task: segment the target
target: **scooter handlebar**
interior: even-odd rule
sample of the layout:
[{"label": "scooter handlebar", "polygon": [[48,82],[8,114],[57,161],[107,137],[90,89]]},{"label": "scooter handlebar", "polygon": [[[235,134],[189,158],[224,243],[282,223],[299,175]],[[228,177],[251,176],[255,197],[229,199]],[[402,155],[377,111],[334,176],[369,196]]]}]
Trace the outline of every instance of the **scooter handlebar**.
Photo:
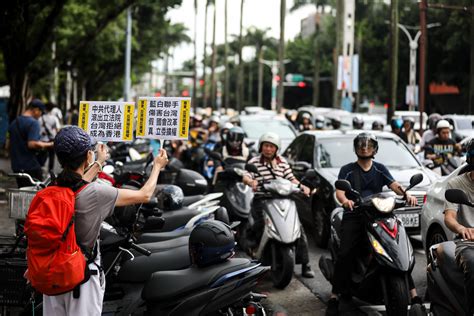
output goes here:
[{"label": "scooter handlebar", "polygon": [[131,243],[130,246],[130,248],[135,250],[140,253],[146,256],[150,256],[151,255],[151,251],[148,250],[134,243]]}]

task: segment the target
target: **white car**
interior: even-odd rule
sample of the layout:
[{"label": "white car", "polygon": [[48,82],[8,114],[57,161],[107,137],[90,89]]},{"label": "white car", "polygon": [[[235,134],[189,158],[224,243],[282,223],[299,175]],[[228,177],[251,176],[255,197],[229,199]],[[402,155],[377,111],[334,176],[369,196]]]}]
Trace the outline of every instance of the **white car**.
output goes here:
[{"label": "white car", "polygon": [[444,222],[444,214],[445,192],[448,181],[455,177],[471,170],[473,168],[466,163],[464,163],[447,176],[441,178],[432,185],[428,191],[421,212],[421,234],[424,248],[427,254],[429,249],[432,245],[449,240],[453,240],[455,234],[450,231],[446,226]]}]

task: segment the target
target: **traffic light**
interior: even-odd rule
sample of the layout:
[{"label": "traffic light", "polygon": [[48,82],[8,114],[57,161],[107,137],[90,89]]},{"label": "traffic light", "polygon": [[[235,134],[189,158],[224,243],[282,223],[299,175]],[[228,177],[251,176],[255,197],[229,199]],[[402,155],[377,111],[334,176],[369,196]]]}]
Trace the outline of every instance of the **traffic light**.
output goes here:
[{"label": "traffic light", "polygon": [[305,88],[306,87],[306,83],[303,81],[299,81],[301,82],[298,82],[297,86],[301,88]]},{"label": "traffic light", "polygon": [[189,92],[186,88],[185,90],[183,90],[181,94],[182,94],[183,97],[188,97],[189,96]]},{"label": "traffic light", "polygon": [[199,80],[199,85],[202,86],[204,85],[204,80],[202,79]]},{"label": "traffic light", "polygon": [[280,76],[279,75],[275,75],[275,79],[278,83],[280,80]]}]

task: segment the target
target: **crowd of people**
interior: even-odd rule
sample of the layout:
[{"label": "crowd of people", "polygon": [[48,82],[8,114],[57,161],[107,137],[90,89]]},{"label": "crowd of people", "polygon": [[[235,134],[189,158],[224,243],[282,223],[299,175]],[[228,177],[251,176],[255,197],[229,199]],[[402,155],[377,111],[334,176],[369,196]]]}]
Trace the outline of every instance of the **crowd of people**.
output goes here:
[{"label": "crowd of people", "polygon": [[[190,168],[202,172],[209,172],[210,186],[214,175],[223,169],[219,162],[206,156],[201,147],[218,153],[225,159],[229,158],[255,165],[260,174],[247,173],[241,181],[257,192],[261,189],[261,180],[284,178],[298,185],[307,197],[313,192],[296,179],[287,161],[280,155],[281,144],[277,134],[270,132],[262,134],[255,150],[245,143],[245,131],[237,124],[231,122],[222,122],[218,114],[207,116],[196,112],[191,118],[189,141],[169,141],[168,153],[161,149],[155,159],[155,164],[148,182],[139,191],[105,188],[98,184],[91,185],[80,193],[76,202],[77,214],[77,234],[86,249],[93,249],[99,232],[98,225],[115,207],[148,201],[155,186],[159,172],[168,162],[168,155],[181,160]],[[30,102],[23,113],[14,120],[9,127],[11,164],[13,172],[24,172],[39,180],[43,179],[43,167],[52,171],[56,156],[63,169],[56,181],[56,185],[74,188],[79,183],[90,182],[101,169],[107,155],[105,147],[94,150],[95,142],[83,131],[76,126],[62,127],[66,123],[77,123],[77,113],[71,112],[63,119],[62,112],[52,103],[45,103],[35,99]],[[364,124],[363,116],[353,116],[352,128],[361,131],[354,140],[354,150],[357,160],[341,168],[338,178],[347,180],[365,196],[380,192],[385,185],[399,195],[405,193],[384,165],[373,161],[378,149],[377,137],[370,131],[362,131]],[[428,120],[429,129],[421,136],[414,128],[414,119],[394,117],[390,122],[391,131],[408,144],[415,151],[424,151],[424,157],[433,161],[435,166],[443,165],[451,156],[461,153],[461,146],[451,138],[451,125],[438,114],[431,114]],[[346,197],[343,191],[337,190],[336,197],[346,210],[342,222],[343,231],[332,292],[327,315],[337,315],[339,295],[346,295],[347,283],[350,274],[352,253],[359,249],[363,234],[360,214],[352,212],[354,202]],[[52,297],[45,296],[44,307],[48,315],[60,312],[94,313],[101,309],[104,288],[101,278],[89,283],[79,304],[69,305],[74,298],[69,293]],[[301,114],[299,122],[293,121],[293,114],[286,117],[301,131],[326,129],[329,120],[331,129],[341,129],[341,119],[334,117],[328,120],[322,115],[312,116],[308,113]],[[451,230],[470,240],[474,239],[471,216],[466,215],[466,221],[458,221],[453,205],[447,203],[446,222]],[[252,204],[251,214],[253,221],[253,237],[257,245],[263,229],[263,215],[257,201]],[[459,264],[468,275],[472,270],[472,245],[468,243],[459,249]],[[309,260],[306,236],[302,230],[302,257],[298,260],[302,265],[302,276],[309,278],[314,277]],[[449,184],[453,187],[462,187],[473,199],[472,172],[467,178]],[[411,278],[409,282],[413,304],[421,303]],[[384,122],[373,121],[372,131],[384,131]],[[472,294],[472,277],[467,278],[467,291]],[[468,155],[470,164],[474,155],[471,140]],[[406,194],[409,205],[415,205],[417,200]],[[27,186],[24,179],[18,178],[18,187]],[[101,204],[90,204],[91,199],[102,200]],[[88,228],[92,220],[95,225],[91,234]],[[96,208],[102,210],[91,218]],[[91,304],[84,303],[89,296]],[[100,260],[100,253],[93,261]],[[97,158],[93,151],[99,152]]]}]

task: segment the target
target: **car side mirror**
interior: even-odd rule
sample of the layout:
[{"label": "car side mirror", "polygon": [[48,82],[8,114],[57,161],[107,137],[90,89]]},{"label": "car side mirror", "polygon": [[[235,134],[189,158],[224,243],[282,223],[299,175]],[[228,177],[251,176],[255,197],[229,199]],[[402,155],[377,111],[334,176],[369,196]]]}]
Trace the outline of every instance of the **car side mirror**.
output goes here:
[{"label": "car side mirror", "polygon": [[473,207],[474,205],[469,199],[465,192],[461,190],[457,189],[450,189],[446,190],[445,195],[446,200],[452,203],[468,205],[467,206]]},{"label": "car side mirror", "polygon": [[422,165],[427,168],[432,169],[433,169],[435,165],[434,164],[433,160],[429,159],[425,159],[422,161]]}]

